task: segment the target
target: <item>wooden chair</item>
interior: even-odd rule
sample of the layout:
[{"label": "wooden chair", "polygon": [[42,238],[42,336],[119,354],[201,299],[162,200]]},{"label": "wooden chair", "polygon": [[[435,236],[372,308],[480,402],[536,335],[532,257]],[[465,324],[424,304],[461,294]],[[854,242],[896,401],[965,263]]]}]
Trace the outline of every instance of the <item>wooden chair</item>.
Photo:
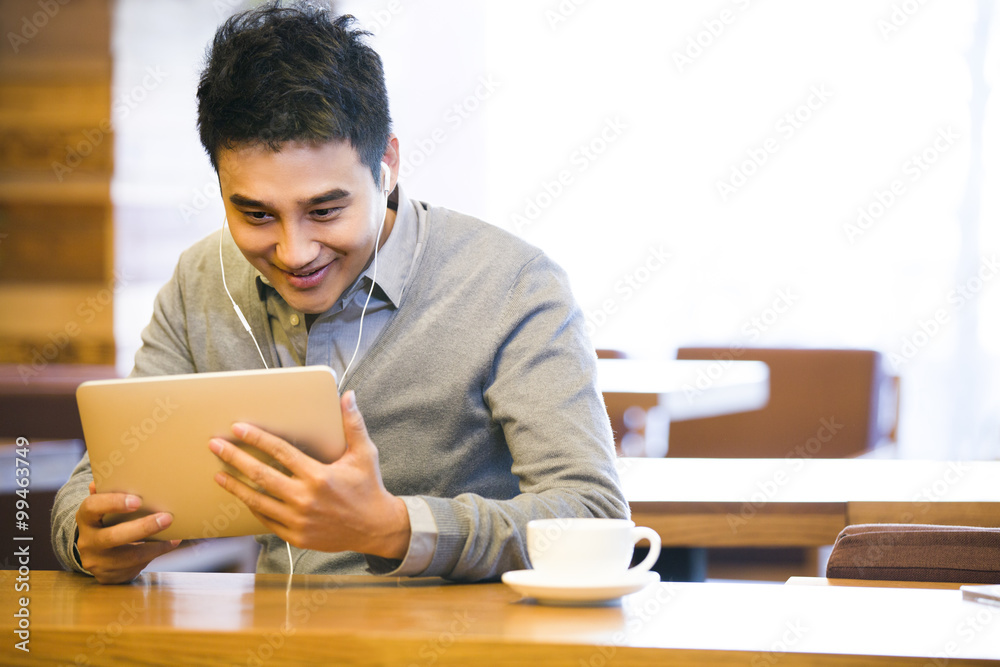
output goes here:
[{"label": "wooden chair", "polygon": [[778,458],[797,456],[804,458],[837,458],[861,455],[884,443],[895,441],[898,410],[898,379],[885,372],[882,355],[877,351],[846,349],[791,349],[691,347],[678,349],[677,359],[717,360],[722,374],[729,360],[755,360],[767,363],[770,371],[770,400],[762,410],[671,423],[667,457]]}]

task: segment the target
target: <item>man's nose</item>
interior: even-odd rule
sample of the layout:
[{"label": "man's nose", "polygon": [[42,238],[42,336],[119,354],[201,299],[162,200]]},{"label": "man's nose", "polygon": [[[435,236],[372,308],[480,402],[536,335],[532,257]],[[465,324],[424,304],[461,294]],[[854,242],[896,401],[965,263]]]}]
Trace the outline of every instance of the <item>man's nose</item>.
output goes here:
[{"label": "man's nose", "polygon": [[278,259],[285,269],[293,271],[306,267],[317,258],[318,250],[318,245],[308,234],[301,223],[296,222],[287,222],[282,225],[281,237],[278,242],[276,253]]}]

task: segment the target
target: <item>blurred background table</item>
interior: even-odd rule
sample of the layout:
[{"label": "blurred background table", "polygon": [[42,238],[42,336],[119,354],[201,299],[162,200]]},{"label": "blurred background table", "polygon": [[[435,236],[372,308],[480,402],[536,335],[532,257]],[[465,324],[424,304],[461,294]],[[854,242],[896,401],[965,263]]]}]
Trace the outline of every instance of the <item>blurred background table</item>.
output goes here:
[{"label": "blurred background table", "polygon": [[670,422],[717,416],[760,409],[769,402],[769,370],[765,363],[757,361],[732,361],[723,366],[717,361],[689,360],[656,360],[611,358],[598,358],[597,384],[604,397],[616,436],[616,445],[625,455],[666,456]]},{"label": "blurred background table", "polygon": [[665,546],[829,546],[846,525],[861,523],[917,523],[1000,527],[1000,461],[951,462],[879,459],[813,459],[792,457],[784,459],[678,459],[620,458],[618,464],[624,490],[636,524],[649,526],[658,531]]}]

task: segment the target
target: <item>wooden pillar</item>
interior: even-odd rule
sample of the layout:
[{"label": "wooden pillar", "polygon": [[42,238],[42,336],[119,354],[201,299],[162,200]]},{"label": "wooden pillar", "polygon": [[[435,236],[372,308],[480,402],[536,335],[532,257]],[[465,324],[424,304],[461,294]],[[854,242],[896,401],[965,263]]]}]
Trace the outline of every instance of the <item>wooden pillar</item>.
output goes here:
[{"label": "wooden pillar", "polygon": [[114,274],[112,209],[110,191],[113,164],[112,62],[110,48],[111,0],[4,0],[0,5],[0,241],[0,363],[17,363],[26,382],[50,365],[68,363],[115,364],[113,329]]}]

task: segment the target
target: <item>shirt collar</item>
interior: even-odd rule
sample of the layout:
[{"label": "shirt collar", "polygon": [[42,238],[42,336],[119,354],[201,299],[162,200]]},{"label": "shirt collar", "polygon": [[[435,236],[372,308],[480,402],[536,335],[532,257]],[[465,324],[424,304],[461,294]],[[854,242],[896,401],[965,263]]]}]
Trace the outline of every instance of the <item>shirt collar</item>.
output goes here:
[{"label": "shirt collar", "polygon": [[[396,189],[390,195],[390,200],[397,203],[396,216],[391,233],[379,250],[376,283],[394,307],[399,307],[416,248],[417,228],[416,213],[411,202],[404,197],[398,184]],[[371,281],[376,267],[372,261],[361,275]]]},{"label": "shirt collar", "polygon": [[[395,308],[399,307],[416,250],[417,238],[417,216],[414,203],[405,197],[401,185],[397,184],[389,199],[397,204],[396,216],[391,233],[379,249],[376,284]],[[260,300],[265,300],[269,292],[277,294],[269,281],[254,267],[255,282]],[[366,269],[345,292],[346,297],[357,290],[362,283],[370,282],[376,267],[374,262],[370,262]]]}]

